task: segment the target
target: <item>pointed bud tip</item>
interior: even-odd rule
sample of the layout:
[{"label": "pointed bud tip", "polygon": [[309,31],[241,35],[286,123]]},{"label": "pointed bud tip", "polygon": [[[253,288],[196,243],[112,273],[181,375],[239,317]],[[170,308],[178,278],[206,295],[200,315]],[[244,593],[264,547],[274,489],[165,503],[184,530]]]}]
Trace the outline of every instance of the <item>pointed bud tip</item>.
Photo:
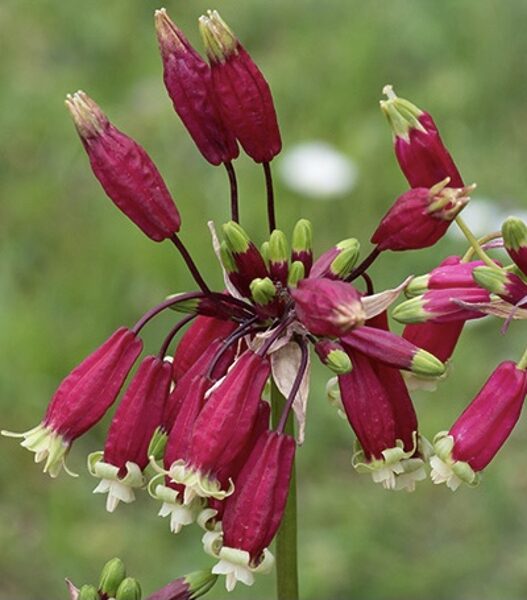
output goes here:
[{"label": "pointed bud tip", "polygon": [[202,37],[206,52],[210,60],[217,62],[225,62],[236,50],[238,45],[238,41],[233,32],[223,20],[216,10],[208,10],[206,14],[199,17],[198,23],[200,32]]},{"label": "pointed bud tip", "polygon": [[445,373],[446,368],[443,362],[442,362],[432,354],[422,349],[419,349],[412,359],[411,369],[415,374],[431,377],[439,377]]},{"label": "pointed bud tip", "polygon": [[503,270],[487,266],[478,266],[473,271],[473,277],[476,282],[479,285],[492,293],[499,294],[504,293],[507,280],[507,273]]},{"label": "pointed bud tip", "polygon": [[255,278],[250,284],[250,290],[254,301],[259,305],[264,306],[270,303],[276,297],[276,288],[270,278],[266,277],[267,278]]},{"label": "pointed bud tip", "polygon": [[118,588],[115,598],[115,600],[141,600],[142,592],[141,587],[139,583],[136,579],[131,577],[126,577],[121,583]]},{"label": "pointed bud tip", "polygon": [[527,247],[527,225],[519,217],[510,216],[502,223],[502,234],[504,242],[506,248],[516,251],[523,247],[523,248]]},{"label": "pointed bud tip", "polygon": [[307,251],[311,250],[312,244],[312,223],[306,219],[300,219],[294,226],[292,237],[292,250],[298,252]]},{"label": "pointed bud tip", "polygon": [[126,576],[126,569],[124,564],[120,558],[117,557],[112,559],[106,563],[102,570],[99,585],[99,591],[109,597],[114,598],[120,585]]},{"label": "pointed bud tip", "polygon": [[343,375],[349,373],[352,369],[352,365],[351,360],[347,354],[343,351],[338,349],[334,349],[329,352],[326,359],[326,366],[332,370],[335,374],[339,375]]},{"label": "pointed bud tip", "polygon": [[79,90],[73,94],[67,94],[65,104],[69,111],[74,121],[75,126],[80,136],[84,139],[101,135],[109,122],[107,118],[97,104],[83,91]]}]

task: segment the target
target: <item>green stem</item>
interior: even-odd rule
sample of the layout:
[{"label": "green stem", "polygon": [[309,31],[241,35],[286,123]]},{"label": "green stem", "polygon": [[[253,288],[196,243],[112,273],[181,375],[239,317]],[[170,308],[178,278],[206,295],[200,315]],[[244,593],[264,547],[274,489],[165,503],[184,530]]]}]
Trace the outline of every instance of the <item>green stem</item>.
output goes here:
[{"label": "green stem", "polygon": [[491,267],[495,269],[500,269],[485,252],[482,248],[477,239],[464,221],[460,216],[457,216],[455,220],[457,224],[471,245],[478,257],[486,264]]},{"label": "green stem", "polygon": [[[501,232],[493,232],[482,237],[477,240],[478,244],[482,246],[492,240],[502,237]],[[474,249],[471,245],[463,257],[461,262],[469,262],[474,254]]]},{"label": "green stem", "polygon": [[517,364],[518,369],[527,369],[527,348]]},{"label": "green stem", "polygon": [[[299,596],[298,585],[297,544],[297,515],[296,482],[295,464],[293,463],[292,475],[289,494],[282,522],[276,538],[275,552],[276,556],[277,582],[277,600],[298,600]],[[285,399],[279,391],[273,380],[271,386],[272,426],[277,427],[285,405]],[[284,432],[294,436],[294,417],[291,410]]]}]

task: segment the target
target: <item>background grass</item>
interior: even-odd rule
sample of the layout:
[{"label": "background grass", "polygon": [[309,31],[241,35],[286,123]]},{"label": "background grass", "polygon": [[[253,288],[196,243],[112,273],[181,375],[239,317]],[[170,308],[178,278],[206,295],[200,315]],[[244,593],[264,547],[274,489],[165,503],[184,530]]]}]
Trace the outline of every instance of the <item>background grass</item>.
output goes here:
[{"label": "background grass", "polygon": [[[0,14],[0,427],[24,431],[38,422],[59,379],[120,324],[128,324],[168,293],[193,287],[172,247],[151,243],[107,201],[90,171],[62,101],[66,93],[82,88],[99,101],[115,123],[141,142],[159,165],[184,217],[182,234],[208,279],[220,286],[205,221],[227,219],[227,183],[223,172],[204,163],[173,112],[163,87],[151,15],[158,4],[149,0],[92,0],[88,2],[49,0],[2,0]],[[392,155],[390,135],[378,108],[379,91],[386,82],[433,113],[467,181],[477,180],[480,192],[511,212],[526,208],[527,170],[526,3],[521,0],[368,1],[350,0],[220,0],[217,6],[267,75],[276,100],[285,147],[312,138],[324,139],[354,158],[360,169],[360,182],[352,194],[329,203],[306,200],[277,185],[279,223],[287,232],[301,215],[315,222],[317,251],[342,238],[357,235],[367,249],[368,236],[395,196],[406,188]],[[527,592],[526,427],[522,421],[478,490],[460,489],[456,494],[424,482],[413,495],[387,493],[350,469],[351,432],[325,402],[323,387],[328,374],[316,368],[308,416],[307,441],[299,453],[300,582],[304,598],[418,599],[523,598]],[[50,480],[32,465],[31,455],[7,440],[0,440],[0,599],[64,598],[63,576],[81,582],[94,580],[106,559],[119,554],[149,592],[182,573],[211,563],[201,550],[198,529],[190,528],[174,538],[146,496],[108,516],[102,498],[90,495],[95,483],[84,470],[84,455],[104,444],[104,424],[77,443],[70,460],[81,478]],[[466,329],[451,375],[436,394],[415,396],[425,435],[447,428],[499,360],[519,357],[526,333],[517,323],[506,337],[498,335],[499,323],[491,320]],[[379,288],[393,286],[408,273],[424,273],[446,254],[463,251],[463,245],[445,239],[432,250],[385,257],[372,269]],[[264,205],[261,171],[243,157],[238,161],[243,225],[261,242]],[[210,5],[203,1],[166,0],[166,8],[199,46],[195,19]],[[231,598],[272,598],[273,577],[259,577],[254,589],[238,588]],[[168,316],[149,327],[145,345],[153,350],[170,320]],[[209,598],[227,597],[219,584]]]}]

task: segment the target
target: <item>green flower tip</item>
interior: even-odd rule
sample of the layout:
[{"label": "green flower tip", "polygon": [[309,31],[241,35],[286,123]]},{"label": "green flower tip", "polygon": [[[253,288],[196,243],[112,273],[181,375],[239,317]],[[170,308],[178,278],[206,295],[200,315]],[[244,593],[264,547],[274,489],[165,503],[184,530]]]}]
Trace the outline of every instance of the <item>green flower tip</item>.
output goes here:
[{"label": "green flower tip", "polygon": [[331,273],[337,277],[344,278],[350,274],[357,262],[360,255],[360,243],[355,238],[351,238],[338,243],[336,247],[339,251],[339,253],[331,263],[329,268]]},{"label": "green flower tip", "polygon": [[418,119],[423,113],[423,111],[407,100],[398,97],[395,93],[391,85],[386,85],[383,89],[383,94],[387,95],[387,99],[380,102],[381,109],[385,115],[395,136],[409,141],[409,133],[411,129],[425,130]]},{"label": "green flower tip", "polygon": [[410,298],[424,294],[428,289],[428,284],[430,277],[429,273],[421,276],[414,277],[406,287],[405,286],[404,292],[406,296]]},{"label": "green flower tip", "polygon": [[79,591],[78,600],[100,600],[99,594],[97,590],[94,586],[90,585],[83,585]]},{"label": "green flower tip", "polygon": [[334,373],[338,375],[342,375],[351,372],[352,368],[352,364],[350,358],[345,352],[341,350],[336,349],[330,351],[326,358],[326,366],[331,369]]},{"label": "green flower tip", "polygon": [[518,217],[510,216],[512,217],[507,218],[502,225],[502,234],[504,242],[506,248],[517,251],[523,247],[527,247],[527,225]]},{"label": "green flower tip", "polygon": [[190,595],[189,599],[194,600],[208,592],[215,584],[218,578],[218,575],[212,574],[210,570],[202,570],[193,572],[185,576],[184,580],[188,587],[188,591]]},{"label": "green flower tip", "polygon": [[250,289],[253,300],[259,305],[264,306],[272,302],[276,295],[276,288],[271,279],[267,277],[265,278],[255,278],[250,285]]},{"label": "green flower tip", "polygon": [[288,287],[296,287],[299,281],[305,278],[305,269],[304,264],[300,261],[294,261],[291,265],[289,270],[288,277]]},{"label": "green flower tip", "polygon": [[126,577],[126,570],[124,564],[120,558],[116,557],[107,562],[102,571],[99,584],[99,588],[100,592],[110,598],[114,598],[116,595],[120,585]]},{"label": "green flower tip", "polygon": [[430,353],[425,350],[419,349],[414,356],[412,360],[411,369],[412,372],[419,375],[431,377],[439,377],[445,373],[446,368],[443,362]]},{"label": "green flower tip", "polygon": [[249,249],[251,242],[249,237],[245,231],[240,225],[233,221],[231,221],[223,225],[223,231],[228,249],[234,254],[243,254]]},{"label": "green flower tip", "polygon": [[312,224],[306,219],[300,219],[296,224],[293,230],[292,239],[292,250],[296,252],[310,251],[312,247],[312,233],[313,235]]},{"label": "green flower tip", "polygon": [[492,293],[499,294],[506,292],[507,273],[501,270],[487,266],[478,266],[473,271],[473,277],[476,282],[479,285]]},{"label": "green flower tip", "polygon": [[141,587],[139,583],[136,579],[131,577],[126,577],[121,583],[118,588],[117,592],[115,596],[115,600],[141,600],[142,592]]},{"label": "green flower tip", "polygon": [[393,310],[392,315],[394,319],[404,324],[419,323],[425,322],[429,318],[429,314],[424,309],[424,299],[422,295],[403,302],[400,304]]},{"label": "green flower tip", "polygon": [[269,260],[273,263],[284,263],[288,261],[289,254],[287,238],[283,232],[279,230],[274,230],[271,235],[269,241]]},{"label": "green flower tip", "polygon": [[217,62],[223,62],[236,52],[238,44],[238,40],[232,31],[220,16],[216,10],[208,10],[206,15],[202,15],[199,19],[199,29],[202,37],[206,52],[210,60]]}]

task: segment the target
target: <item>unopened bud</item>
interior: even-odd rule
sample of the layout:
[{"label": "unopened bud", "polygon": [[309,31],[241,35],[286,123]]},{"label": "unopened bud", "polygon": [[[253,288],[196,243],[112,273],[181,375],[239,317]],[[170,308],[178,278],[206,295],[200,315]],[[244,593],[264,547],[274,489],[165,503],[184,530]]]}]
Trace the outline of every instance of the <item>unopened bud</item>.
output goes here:
[{"label": "unopened bud", "polygon": [[95,587],[91,585],[83,585],[79,591],[78,600],[100,600],[99,594]]},{"label": "unopened bud", "polygon": [[269,264],[269,256],[270,252],[269,247],[269,241],[264,241],[261,246],[260,249],[261,254],[263,258],[267,265]]},{"label": "unopened bud", "polygon": [[303,280],[305,276],[305,268],[304,264],[300,261],[294,261],[291,265],[289,270],[288,279],[288,287],[296,287],[299,281]]},{"label": "unopened bud", "polygon": [[307,219],[300,219],[296,224],[293,230],[292,239],[292,245],[291,262],[298,261],[303,263],[305,270],[305,275],[308,276],[313,262],[312,247],[312,225]]},{"label": "unopened bud", "polygon": [[126,577],[121,583],[119,587],[115,596],[116,600],[141,600],[142,593],[140,584],[136,579],[131,577]]},{"label": "unopened bud", "polygon": [[195,600],[208,592],[213,587],[217,580],[218,576],[214,574],[209,570],[202,570],[193,572],[183,577],[176,579],[149,596],[146,600]]},{"label": "unopened bud", "polygon": [[518,303],[523,306],[527,301],[527,283],[518,275],[513,272],[509,272],[502,269],[495,268],[488,266],[481,266],[474,269],[473,276],[475,280],[479,285],[492,293],[497,295],[508,302],[515,305]]},{"label": "unopened bud", "polygon": [[350,274],[358,260],[360,253],[360,243],[354,238],[345,240],[336,245],[339,252],[335,259],[331,262],[327,276],[334,279],[345,279]]},{"label": "unopened bud", "polygon": [[288,269],[288,262],[289,254],[287,238],[283,232],[279,230],[274,230],[270,236],[269,245],[269,267],[272,278],[279,281],[285,285],[287,281]]},{"label": "unopened bud", "polygon": [[348,373],[352,370],[352,365],[351,360],[348,355],[340,344],[331,340],[324,339],[318,341],[315,346],[315,350],[322,363],[338,375],[342,375]]},{"label": "unopened bud", "polygon": [[276,296],[276,288],[271,279],[267,277],[265,278],[257,278],[252,281],[250,285],[251,294],[254,301],[257,305],[265,306],[272,302]]},{"label": "unopened bud", "polygon": [[126,571],[124,563],[118,557],[112,559],[106,563],[102,570],[99,585],[99,592],[108,598],[114,598],[120,585],[126,576]]},{"label": "unopened bud", "polygon": [[517,217],[510,217],[502,224],[502,234],[505,247],[508,253],[512,259],[525,275],[527,275],[527,224]]}]

